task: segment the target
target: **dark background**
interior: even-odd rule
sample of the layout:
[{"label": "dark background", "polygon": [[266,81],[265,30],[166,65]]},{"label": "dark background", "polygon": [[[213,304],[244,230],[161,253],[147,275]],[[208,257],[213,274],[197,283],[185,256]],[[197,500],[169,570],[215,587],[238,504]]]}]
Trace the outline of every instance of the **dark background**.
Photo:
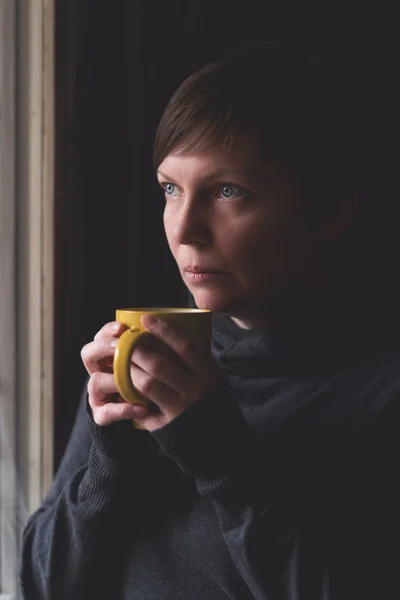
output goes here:
[{"label": "dark background", "polygon": [[[370,194],[392,198],[388,205],[393,207],[398,199],[388,162],[396,156],[387,151],[394,126],[390,105],[393,99],[391,87],[397,77],[396,36],[390,34],[390,15],[385,15],[382,3],[378,11],[368,17],[362,5],[309,6],[301,1],[292,8],[281,2],[224,2],[216,0],[56,0],[56,152],[55,283],[55,467],[59,462],[70,431],[86,374],[80,359],[80,350],[104,323],[114,319],[115,307],[152,304],[185,305],[186,295],[164,239],[162,224],[163,202],[153,173],[151,155],[156,125],[169,98],[179,84],[189,73],[232,46],[247,39],[262,38],[298,43],[315,53],[330,56],[352,68],[365,87],[365,99],[369,104],[372,145],[376,151],[371,160]],[[392,218],[381,226],[381,238],[391,238]]]}]

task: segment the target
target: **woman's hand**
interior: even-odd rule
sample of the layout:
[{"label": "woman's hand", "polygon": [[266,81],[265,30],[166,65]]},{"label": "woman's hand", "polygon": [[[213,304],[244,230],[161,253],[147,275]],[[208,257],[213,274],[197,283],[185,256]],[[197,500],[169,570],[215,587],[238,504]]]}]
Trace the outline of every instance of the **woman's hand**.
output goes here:
[{"label": "woman's hand", "polygon": [[143,326],[153,335],[164,344],[173,350],[178,359],[174,361],[140,343],[135,347],[132,355],[131,376],[134,387],[159,408],[157,412],[150,411],[146,415],[134,417],[141,427],[150,431],[160,428],[174,419],[195,403],[219,381],[220,371],[211,354],[203,355],[196,349],[182,333],[161,319],[157,319],[151,315],[144,315],[141,320]]},{"label": "woman's hand", "polygon": [[148,406],[142,405],[133,405],[128,403],[119,396],[114,377],[112,367],[115,348],[111,343],[116,342],[126,328],[120,323],[112,322],[106,324],[95,336],[93,341],[84,346],[81,351],[81,357],[85,367],[90,376],[88,386],[89,402],[95,423],[100,426],[107,425],[122,420],[130,420],[142,417],[148,413]]},{"label": "woman's hand", "polygon": [[113,358],[118,339],[125,329],[124,325],[115,322],[106,324],[96,335],[93,341],[82,348],[81,355],[84,364],[90,376],[88,387],[89,401],[95,423],[101,426],[122,420],[134,420],[143,428],[149,431],[155,430],[167,424],[196,402],[212,387],[216,384],[220,376],[220,370],[210,354],[203,357],[179,331],[159,318],[152,325],[152,315],[143,315],[142,320],[143,326],[160,341],[162,346],[171,348],[178,359],[174,361],[153,349],[152,345],[140,340],[135,347],[131,359],[131,376],[134,387],[150,401],[150,405],[132,405],[119,396],[112,369]]}]

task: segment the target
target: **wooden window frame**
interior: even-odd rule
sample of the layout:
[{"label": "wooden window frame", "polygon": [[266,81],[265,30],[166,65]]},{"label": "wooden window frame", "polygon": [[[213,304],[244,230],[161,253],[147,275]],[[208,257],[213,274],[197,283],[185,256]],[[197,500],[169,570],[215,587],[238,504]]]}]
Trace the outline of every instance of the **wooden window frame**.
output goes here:
[{"label": "wooden window frame", "polygon": [[15,598],[17,593],[17,570],[21,530],[26,519],[38,506],[53,479],[53,367],[54,205],[54,0],[0,0],[0,337],[0,499],[0,600]]}]

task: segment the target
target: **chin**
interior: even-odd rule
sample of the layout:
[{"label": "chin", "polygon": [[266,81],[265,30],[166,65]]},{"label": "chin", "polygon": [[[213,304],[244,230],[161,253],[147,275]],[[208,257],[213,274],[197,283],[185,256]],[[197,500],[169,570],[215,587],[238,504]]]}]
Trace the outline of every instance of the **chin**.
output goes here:
[{"label": "chin", "polygon": [[209,290],[198,290],[190,290],[194,298],[196,305],[199,309],[209,310],[215,313],[225,314],[228,315],[236,313],[238,310],[243,309],[244,304],[246,303],[244,299],[231,295],[209,291]]}]

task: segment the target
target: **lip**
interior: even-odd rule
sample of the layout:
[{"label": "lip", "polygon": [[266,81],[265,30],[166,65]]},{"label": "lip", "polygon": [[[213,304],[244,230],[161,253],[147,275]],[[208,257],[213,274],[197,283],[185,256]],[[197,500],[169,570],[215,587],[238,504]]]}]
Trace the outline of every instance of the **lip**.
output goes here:
[{"label": "lip", "polygon": [[190,279],[194,283],[200,283],[209,281],[210,282],[217,280],[222,276],[226,275],[227,272],[211,270],[213,269],[208,270],[204,268],[196,267],[189,267],[184,270],[186,277]]},{"label": "lip", "polygon": [[186,272],[194,274],[218,274],[226,273],[226,272],[219,270],[214,269],[211,267],[202,267],[195,266],[191,267],[187,267],[183,270]]}]

